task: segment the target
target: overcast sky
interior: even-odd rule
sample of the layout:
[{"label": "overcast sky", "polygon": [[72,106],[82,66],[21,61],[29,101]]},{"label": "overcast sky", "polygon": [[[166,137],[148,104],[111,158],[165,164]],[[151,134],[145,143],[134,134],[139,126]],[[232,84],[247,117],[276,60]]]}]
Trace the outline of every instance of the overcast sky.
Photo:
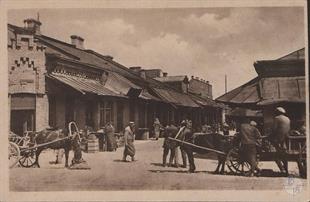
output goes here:
[{"label": "overcast sky", "polygon": [[92,49],[105,55],[113,56],[114,60],[128,67],[133,66],[140,66],[147,69],[152,68],[159,68],[171,75],[193,75],[210,81],[213,86],[213,94],[215,98],[224,93],[224,75],[228,75],[228,91],[257,76],[253,66],[254,61],[264,59],[275,59],[288,53],[304,47],[304,23],[303,8],[265,8],[191,8],[147,9],[44,9],[30,10],[9,10],[8,22],[15,25],[23,26],[23,18],[36,18],[36,12],[40,13],[41,28],[42,34],[70,43],[70,35],[74,34],[82,36],[85,40],[84,44],[86,49]]}]

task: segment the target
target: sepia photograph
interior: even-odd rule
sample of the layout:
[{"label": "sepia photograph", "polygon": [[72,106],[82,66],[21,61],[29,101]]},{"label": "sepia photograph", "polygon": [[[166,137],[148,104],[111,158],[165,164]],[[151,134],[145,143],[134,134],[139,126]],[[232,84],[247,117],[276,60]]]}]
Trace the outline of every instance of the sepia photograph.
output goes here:
[{"label": "sepia photograph", "polygon": [[[7,171],[8,193],[77,193],[82,192],[92,193],[127,192],[139,194],[143,191],[154,191],[157,200],[167,200],[160,191],[170,191],[175,194],[199,191],[220,191],[226,201],[232,200],[231,191],[254,193],[261,191],[272,193],[284,192],[288,201],[299,201],[308,197],[307,176],[307,146],[309,138],[308,97],[308,78],[307,13],[305,1],[295,1],[296,5],[276,5],[261,6],[237,5],[231,1],[219,7],[208,1],[192,4],[196,6],[169,6],[173,1],[161,1],[155,6],[113,6],[109,4],[90,7],[65,6],[47,7],[34,5],[16,9],[12,6],[7,6],[5,17],[4,39],[7,62],[2,68],[7,73],[2,85],[7,87],[7,113],[1,116],[7,120],[7,132],[2,135],[9,141],[1,146],[8,148]],[[269,201],[278,201],[277,196],[273,194]],[[252,195],[251,200],[259,200]]]}]

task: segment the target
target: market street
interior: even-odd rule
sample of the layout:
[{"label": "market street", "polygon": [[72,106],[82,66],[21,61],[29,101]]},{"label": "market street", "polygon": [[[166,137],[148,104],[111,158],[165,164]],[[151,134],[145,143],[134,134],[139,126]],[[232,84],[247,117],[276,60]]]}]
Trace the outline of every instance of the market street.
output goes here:
[{"label": "market street", "polygon": [[[10,170],[10,191],[73,191],[82,190],[86,191],[119,190],[179,190],[188,189],[211,190],[219,189],[224,190],[244,189],[263,190],[267,190],[284,189],[284,185],[288,178],[284,177],[248,177],[228,175],[217,175],[210,173],[216,169],[217,161],[208,159],[195,159],[197,169],[195,174],[187,173],[187,169],[183,168],[161,167],[163,138],[158,141],[151,140],[143,141],[136,141],[136,147],[137,153],[135,162],[121,162],[123,148],[118,148],[117,152],[102,152],[91,154],[83,153],[83,157],[88,163],[91,168],[90,170],[75,170],[65,169],[63,165],[53,165],[48,162],[55,160],[55,154],[53,150],[49,150],[43,153],[40,157],[40,162],[41,168],[21,168],[17,167]],[[278,170],[274,162],[263,162],[259,164],[261,168]],[[298,173],[298,171],[296,163],[289,163],[290,174]],[[298,178],[302,183],[306,187],[306,180]],[[74,156],[71,152],[69,160]]]}]

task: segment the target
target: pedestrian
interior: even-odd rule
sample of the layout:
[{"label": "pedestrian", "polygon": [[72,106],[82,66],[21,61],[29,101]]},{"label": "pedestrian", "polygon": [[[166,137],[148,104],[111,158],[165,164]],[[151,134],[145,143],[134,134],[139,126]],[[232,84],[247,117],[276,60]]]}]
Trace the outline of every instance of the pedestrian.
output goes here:
[{"label": "pedestrian", "polygon": [[153,125],[154,129],[155,139],[158,140],[161,130],[162,127],[160,122],[158,118],[155,118],[154,124]]},{"label": "pedestrian", "polygon": [[223,133],[226,137],[227,136],[229,135],[229,126],[225,121],[223,124],[223,129],[222,127]]},{"label": "pedestrian", "polygon": [[[163,151],[163,165],[165,168],[166,164],[166,160],[170,150],[170,155],[169,162],[168,166],[172,166],[173,162],[174,158],[175,160],[175,155],[176,143],[170,140],[169,137],[175,137],[178,131],[178,129],[174,124],[172,121],[171,124],[167,126],[164,132],[164,136]],[[178,166],[177,163],[176,166]]]},{"label": "pedestrian", "polygon": [[290,130],[290,119],[287,117],[285,109],[281,107],[277,107],[275,111],[275,116],[273,122],[272,135],[271,133],[270,139],[276,150],[277,154],[276,164],[277,164],[279,168],[282,173],[285,173],[285,175],[288,175],[288,163],[283,154],[284,153],[286,148],[285,143],[287,137],[288,137]]},{"label": "pedestrian", "polygon": [[110,151],[116,151],[116,147],[117,147],[116,143],[115,134],[115,130],[112,124],[113,123],[108,122],[105,127],[105,132],[107,139],[107,150]]},{"label": "pedestrian", "polygon": [[134,122],[129,122],[129,125],[125,128],[124,135],[124,139],[125,147],[123,155],[123,161],[126,162],[127,162],[126,158],[128,155],[130,156],[132,161],[135,161],[135,148],[134,144],[135,136],[135,126]]},{"label": "pedestrian", "polygon": [[[182,136],[183,137],[186,139],[191,138],[192,134],[191,127],[192,129],[192,122],[189,120],[183,120],[181,123],[181,127],[185,126],[184,130],[181,132],[183,133]],[[181,155],[183,164],[181,167],[186,168],[187,166],[187,155],[184,147],[182,146],[180,146]]]},{"label": "pedestrian", "polygon": [[257,165],[257,161],[256,157],[257,153],[256,146],[260,145],[261,137],[259,130],[255,127],[257,122],[251,121],[251,124],[247,119],[241,124],[240,129],[240,133],[239,133],[241,141],[241,148],[242,154],[244,158],[250,165],[251,166],[250,171],[247,175],[251,177],[254,176],[256,170],[258,175],[260,171],[260,170]]}]

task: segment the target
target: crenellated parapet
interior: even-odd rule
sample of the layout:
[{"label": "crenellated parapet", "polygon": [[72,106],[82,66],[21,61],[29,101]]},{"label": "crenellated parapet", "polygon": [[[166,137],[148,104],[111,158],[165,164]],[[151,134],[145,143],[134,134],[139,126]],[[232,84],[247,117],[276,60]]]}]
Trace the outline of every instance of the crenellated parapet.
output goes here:
[{"label": "crenellated parapet", "polygon": [[8,40],[8,61],[9,83],[9,94],[23,93],[40,94],[45,94],[45,75],[46,71],[45,62],[45,46],[41,44],[35,39],[34,35],[26,32],[22,34],[20,30],[15,30],[9,27]]}]

